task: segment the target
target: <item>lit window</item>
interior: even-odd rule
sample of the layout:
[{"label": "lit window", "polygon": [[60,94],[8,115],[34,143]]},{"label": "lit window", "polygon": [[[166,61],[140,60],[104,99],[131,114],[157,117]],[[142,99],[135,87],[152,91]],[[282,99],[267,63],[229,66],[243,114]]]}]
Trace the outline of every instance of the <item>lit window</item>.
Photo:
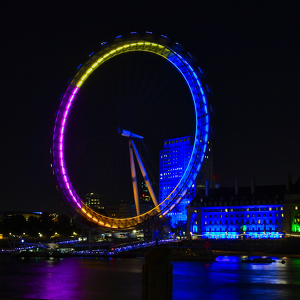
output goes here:
[{"label": "lit window", "polygon": [[284,217],[284,214],[282,212],[281,217]]},{"label": "lit window", "polygon": [[228,212],[228,209],[225,209],[225,212]]},{"label": "lit window", "polygon": [[269,211],[273,210],[271,209],[273,208],[269,207]]},{"label": "lit window", "polygon": [[261,224],[260,220],[258,220],[258,224]]},{"label": "lit window", "polygon": [[247,218],[249,218],[249,214],[247,214]]},{"label": "lit window", "polygon": [[298,206],[295,206],[295,210],[298,210]]}]

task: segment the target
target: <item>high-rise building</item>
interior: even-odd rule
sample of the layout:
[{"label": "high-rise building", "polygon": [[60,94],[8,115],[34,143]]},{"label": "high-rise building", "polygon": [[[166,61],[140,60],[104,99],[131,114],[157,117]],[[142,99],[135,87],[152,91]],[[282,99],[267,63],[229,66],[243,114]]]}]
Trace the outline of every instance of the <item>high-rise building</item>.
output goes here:
[{"label": "high-rise building", "polygon": [[[142,180],[140,184],[139,193],[139,197],[140,201],[151,202],[152,202],[152,200],[147,186],[144,180]],[[155,182],[151,182],[152,187],[155,191],[156,185],[155,187]]]},{"label": "high-rise building", "polygon": [[98,212],[102,212],[104,208],[102,202],[102,195],[97,194],[93,193],[88,193],[86,196],[85,200],[85,204],[93,210]]},{"label": "high-rise building", "polygon": [[[192,140],[190,136],[181,137],[173,139],[165,140],[163,150],[160,151],[159,168],[159,204],[168,196],[178,183],[182,176],[189,162],[192,151],[193,145]],[[180,221],[186,221],[187,219],[186,207],[188,206],[191,200],[195,197],[196,193],[196,186],[197,185],[193,184],[190,190],[182,200],[168,215],[171,219],[171,225],[174,226]],[[165,206],[169,203],[166,201],[164,205]]]},{"label": "high-rise building", "polygon": [[204,158],[201,168],[196,180],[197,192],[201,189],[205,189],[206,187],[210,188],[214,188],[215,186],[214,170],[213,159],[213,146],[211,141],[208,141],[207,149]]}]

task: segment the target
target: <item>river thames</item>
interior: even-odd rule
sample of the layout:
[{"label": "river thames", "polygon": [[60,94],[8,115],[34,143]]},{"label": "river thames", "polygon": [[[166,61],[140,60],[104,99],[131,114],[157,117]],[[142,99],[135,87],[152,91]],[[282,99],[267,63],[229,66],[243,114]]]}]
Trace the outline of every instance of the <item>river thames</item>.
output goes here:
[{"label": "river thames", "polygon": [[[23,298],[67,300],[122,299],[141,300],[142,272],[143,258],[117,259],[89,258],[71,257],[60,259],[50,260],[38,258],[16,258],[5,256],[0,256],[0,298]],[[187,262],[181,261],[173,262],[173,300],[190,299],[274,299],[300,299],[300,258],[284,258],[286,263],[281,263],[282,257],[273,257],[275,262],[268,264],[261,264],[241,263],[242,258],[238,256],[220,256],[213,262]]]}]

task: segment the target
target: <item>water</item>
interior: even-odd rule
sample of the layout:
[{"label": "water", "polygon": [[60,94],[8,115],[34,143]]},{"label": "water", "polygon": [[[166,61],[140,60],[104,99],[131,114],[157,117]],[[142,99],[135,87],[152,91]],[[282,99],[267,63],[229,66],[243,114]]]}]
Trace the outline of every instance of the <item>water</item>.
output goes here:
[{"label": "water", "polygon": [[[124,299],[136,300],[141,299],[142,271],[143,259],[112,259],[71,257],[52,261],[39,258],[20,259],[1,256],[0,261],[0,297],[47,299],[65,300]],[[300,258],[286,258],[286,264],[281,264],[279,257],[271,264],[249,264],[241,263],[241,258],[236,256],[219,256],[215,262],[208,263],[200,262],[173,262],[173,300],[190,299],[275,299],[300,299]]]}]

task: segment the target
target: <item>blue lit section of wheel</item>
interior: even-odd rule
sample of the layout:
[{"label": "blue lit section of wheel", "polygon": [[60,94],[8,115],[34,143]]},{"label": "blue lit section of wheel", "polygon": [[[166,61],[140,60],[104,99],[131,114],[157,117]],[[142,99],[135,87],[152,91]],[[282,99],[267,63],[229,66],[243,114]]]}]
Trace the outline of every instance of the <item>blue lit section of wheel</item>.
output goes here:
[{"label": "blue lit section of wheel", "polygon": [[[61,103],[56,118],[53,136],[53,154],[54,170],[57,178],[58,184],[66,200],[77,212],[90,221],[101,227],[115,229],[129,229],[137,226],[141,224],[146,220],[154,216],[164,216],[176,206],[186,194],[194,183],[199,172],[204,158],[208,141],[209,131],[209,113],[205,89],[202,83],[203,73],[200,68],[196,65],[195,60],[187,53],[183,49],[178,43],[171,44],[167,38],[162,36],[157,39],[150,34],[143,37],[139,37],[135,35],[127,38],[120,36],[112,43],[103,43],[102,48],[98,53],[93,55],[79,70],[70,83],[62,98]],[[70,109],[73,102],[79,89],[94,71],[107,61],[115,57],[124,53],[138,51],[149,52],[162,57],[172,64],[175,70],[181,74],[184,79],[192,98],[195,116],[195,132],[192,153],[188,164],[180,180],[168,197],[151,210],[144,214],[129,218],[121,219],[107,217],[94,211],[84,204],[73,187],[68,175],[65,162],[64,135]]]}]

